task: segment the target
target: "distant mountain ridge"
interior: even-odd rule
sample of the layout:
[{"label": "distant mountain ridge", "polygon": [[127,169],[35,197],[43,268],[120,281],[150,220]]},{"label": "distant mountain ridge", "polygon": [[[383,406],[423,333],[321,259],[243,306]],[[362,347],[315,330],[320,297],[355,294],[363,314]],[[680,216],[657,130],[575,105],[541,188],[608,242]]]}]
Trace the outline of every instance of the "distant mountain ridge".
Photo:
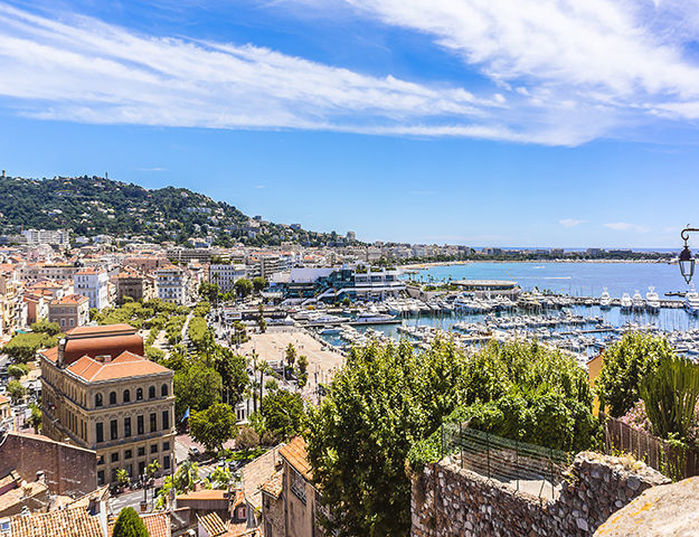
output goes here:
[{"label": "distant mountain ridge", "polygon": [[51,179],[34,179],[15,177],[0,177],[0,231],[4,234],[18,233],[22,228],[51,229],[70,228],[79,236],[91,237],[103,234],[124,237],[143,236],[145,240],[157,242],[174,241],[183,245],[188,239],[211,237],[214,245],[231,246],[238,241],[251,246],[279,245],[285,241],[311,246],[348,243],[335,233],[322,233],[305,230],[299,227],[273,223],[251,218],[230,204],[214,200],[207,196],[184,188],[168,187],[150,190],[134,184],[98,177],[58,177]]}]

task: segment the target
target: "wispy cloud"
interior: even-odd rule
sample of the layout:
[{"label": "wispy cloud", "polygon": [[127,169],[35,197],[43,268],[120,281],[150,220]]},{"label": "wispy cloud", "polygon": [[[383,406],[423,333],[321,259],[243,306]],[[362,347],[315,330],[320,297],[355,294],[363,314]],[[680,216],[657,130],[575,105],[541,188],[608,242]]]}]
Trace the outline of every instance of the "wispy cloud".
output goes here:
[{"label": "wispy cloud", "polygon": [[569,218],[567,218],[559,220],[559,224],[567,228],[570,228],[578,226],[587,223],[587,221],[586,220],[582,220]]},{"label": "wispy cloud", "polygon": [[640,225],[630,223],[626,222],[615,222],[603,224],[604,226],[610,229],[617,231],[631,232],[638,233],[646,233],[650,231],[650,228]]},{"label": "wispy cloud", "polygon": [[138,171],[145,172],[158,172],[167,171],[166,168],[162,167],[144,167],[143,168],[139,168],[135,169]]}]

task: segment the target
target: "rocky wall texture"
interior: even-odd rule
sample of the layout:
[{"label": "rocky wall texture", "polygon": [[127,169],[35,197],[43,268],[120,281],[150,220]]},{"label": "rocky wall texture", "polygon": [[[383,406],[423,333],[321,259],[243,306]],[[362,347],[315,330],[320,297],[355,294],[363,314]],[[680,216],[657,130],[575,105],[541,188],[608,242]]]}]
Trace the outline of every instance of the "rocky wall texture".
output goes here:
[{"label": "rocky wall texture", "polygon": [[589,537],[614,512],[623,507],[646,489],[669,482],[665,477],[642,463],[586,452],[577,455],[571,468],[569,478],[557,493],[555,499],[540,498],[516,489],[512,486],[462,468],[448,457],[439,463],[427,465],[419,476],[413,479],[411,499],[412,522],[411,537],[536,537]]}]

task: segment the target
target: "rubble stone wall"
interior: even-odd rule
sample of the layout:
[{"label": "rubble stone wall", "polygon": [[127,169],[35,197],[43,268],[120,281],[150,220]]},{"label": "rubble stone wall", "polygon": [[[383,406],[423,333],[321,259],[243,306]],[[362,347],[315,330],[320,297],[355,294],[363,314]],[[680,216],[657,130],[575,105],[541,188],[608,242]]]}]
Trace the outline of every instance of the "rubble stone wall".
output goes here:
[{"label": "rubble stone wall", "polygon": [[479,474],[462,468],[449,458],[437,463],[427,465],[412,483],[411,505],[412,517],[411,537],[504,537],[589,537],[611,514],[624,506],[648,488],[657,485],[668,483],[668,479],[644,464],[598,454],[585,452],[577,455],[570,470],[570,478],[563,486],[555,499],[537,497],[495,480],[490,480]]}]

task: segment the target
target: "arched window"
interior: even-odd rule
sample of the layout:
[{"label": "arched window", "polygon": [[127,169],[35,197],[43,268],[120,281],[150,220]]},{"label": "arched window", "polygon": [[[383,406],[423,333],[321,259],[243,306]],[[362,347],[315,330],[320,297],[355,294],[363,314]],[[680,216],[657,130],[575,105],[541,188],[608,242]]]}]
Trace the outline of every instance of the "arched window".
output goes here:
[{"label": "arched window", "polygon": [[127,389],[123,391],[123,402],[126,403],[130,402],[130,390]]},{"label": "arched window", "polygon": [[116,405],[117,403],[117,396],[115,391],[111,391],[109,395],[109,404],[112,405]]},{"label": "arched window", "polygon": [[161,397],[167,397],[168,395],[168,388],[167,384],[163,384],[161,387]]},{"label": "arched window", "polygon": [[95,405],[96,407],[100,407],[103,406],[103,399],[102,394],[98,393],[95,396]]},{"label": "arched window", "polygon": [[143,392],[142,388],[138,388],[136,391],[136,400],[142,400],[143,398]]},{"label": "arched window", "polygon": [[151,399],[155,398],[156,395],[156,391],[155,386],[150,386],[149,389],[149,399]]}]

